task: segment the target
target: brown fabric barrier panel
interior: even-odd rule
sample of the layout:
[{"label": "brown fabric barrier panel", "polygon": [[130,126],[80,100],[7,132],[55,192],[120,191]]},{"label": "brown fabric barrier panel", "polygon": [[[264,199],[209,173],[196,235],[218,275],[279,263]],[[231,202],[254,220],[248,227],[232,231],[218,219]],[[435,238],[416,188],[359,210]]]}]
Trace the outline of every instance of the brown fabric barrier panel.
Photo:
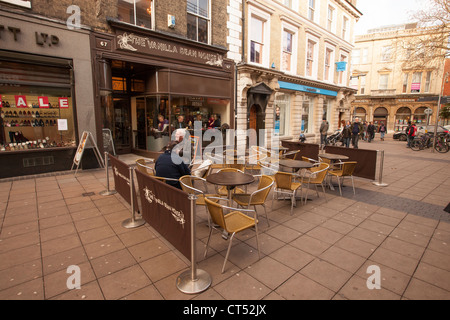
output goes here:
[{"label": "brown fabric barrier panel", "polygon": [[374,180],[376,180],[377,155],[377,151],[373,150],[359,149],[349,148],[333,146],[325,146],[325,152],[335,154],[344,155],[349,157],[349,160],[345,161],[356,161],[357,165],[354,172],[354,176]]},{"label": "brown fabric barrier panel", "polygon": [[301,158],[302,156],[316,160],[318,160],[319,149],[319,145],[317,144],[302,143],[299,141],[282,141],[282,145],[285,147],[289,148],[289,152],[290,151],[300,150],[299,154]]},{"label": "brown fabric barrier panel", "polygon": [[191,224],[190,201],[187,193],[138,171],[136,171],[138,186],[142,208],[142,216],[147,223],[151,226],[159,233],[187,258],[191,261]]},{"label": "brown fabric barrier panel", "polygon": [[[131,206],[130,175],[129,166],[122,161],[111,155],[109,155],[109,161],[111,165],[112,173],[114,177],[115,189]],[[134,191],[134,207],[136,212],[140,211],[139,210],[139,206],[137,200],[137,195]]]}]

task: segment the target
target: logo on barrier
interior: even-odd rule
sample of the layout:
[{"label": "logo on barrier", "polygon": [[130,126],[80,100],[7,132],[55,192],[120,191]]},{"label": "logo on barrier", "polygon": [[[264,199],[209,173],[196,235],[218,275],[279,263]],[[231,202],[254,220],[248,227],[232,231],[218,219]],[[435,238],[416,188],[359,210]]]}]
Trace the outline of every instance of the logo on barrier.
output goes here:
[{"label": "logo on barrier", "polygon": [[150,204],[154,202],[162,206],[169,211],[175,220],[182,225],[183,229],[186,221],[185,220],[183,212],[177,210],[173,207],[169,205],[165,202],[157,198],[156,197],[153,192],[146,187],[145,187],[143,191],[144,191],[144,196],[145,198]]},{"label": "logo on barrier", "polygon": [[117,167],[113,167],[114,175],[115,175],[121,178],[126,181],[129,186],[130,184],[130,179],[119,172],[118,168]]}]

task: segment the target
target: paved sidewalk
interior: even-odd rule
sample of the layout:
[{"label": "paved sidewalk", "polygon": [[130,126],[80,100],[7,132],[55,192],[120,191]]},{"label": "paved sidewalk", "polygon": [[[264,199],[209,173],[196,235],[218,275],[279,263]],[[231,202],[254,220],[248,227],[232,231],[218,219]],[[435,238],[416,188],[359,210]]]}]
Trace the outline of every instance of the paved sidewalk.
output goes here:
[{"label": "paved sidewalk", "polygon": [[[355,178],[356,192],[354,196],[348,179],[341,198],[338,191],[327,190],[327,201],[310,191],[311,200],[305,205],[298,204],[291,217],[289,201],[275,201],[273,211],[269,210],[270,228],[260,214],[260,239],[262,259],[258,260],[254,232],[250,230],[236,237],[224,275],[220,273],[228,242],[214,232],[208,257],[203,260],[203,252],[208,233],[205,209],[199,208],[197,230],[199,267],[211,275],[214,284],[200,295],[187,295],[180,292],[175,285],[176,277],[189,268],[189,263],[147,224],[135,229],[124,229],[121,222],[130,217],[129,207],[119,195],[100,197],[99,192],[105,189],[106,182],[103,170],[81,172],[75,177],[71,174],[12,181],[0,181],[0,299],[67,299],[71,300],[92,299],[214,299],[218,300],[305,299],[450,299],[450,215],[442,210],[450,201],[450,153],[444,154],[433,153],[429,150],[418,152],[405,148],[405,143],[388,139],[382,142],[377,140],[370,144],[361,141],[360,147],[386,151],[383,182],[389,183],[388,187],[377,187],[367,180]],[[81,268],[81,290],[67,289],[68,268],[71,264]],[[367,273],[368,266],[379,266],[381,273],[381,290],[368,290],[366,283],[371,274]],[[272,203],[270,194],[268,204],[269,209]]]}]

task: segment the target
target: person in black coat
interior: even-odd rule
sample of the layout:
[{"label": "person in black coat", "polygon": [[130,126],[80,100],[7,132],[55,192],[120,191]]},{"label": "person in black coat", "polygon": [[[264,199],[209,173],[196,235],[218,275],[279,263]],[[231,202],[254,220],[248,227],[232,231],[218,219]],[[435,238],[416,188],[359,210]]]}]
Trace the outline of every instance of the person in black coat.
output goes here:
[{"label": "person in black coat", "polygon": [[[159,156],[155,164],[156,176],[161,177],[173,179],[178,179],[186,175],[191,175],[191,172],[189,168],[183,161],[181,157],[175,152],[173,152],[173,148],[179,143],[175,141],[171,141],[164,149],[164,153]],[[181,185],[179,181],[173,181],[169,180],[165,182],[170,185],[179,189],[182,189]]]}]

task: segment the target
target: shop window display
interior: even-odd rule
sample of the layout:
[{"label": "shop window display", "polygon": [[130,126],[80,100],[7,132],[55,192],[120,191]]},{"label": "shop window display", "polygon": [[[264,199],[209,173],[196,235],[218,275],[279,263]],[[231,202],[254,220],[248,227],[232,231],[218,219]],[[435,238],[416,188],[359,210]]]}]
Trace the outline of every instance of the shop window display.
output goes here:
[{"label": "shop window display", "polygon": [[69,89],[61,89],[30,87],[26,87],[2,86],[0,93],[0,128],[1,132],[0,137],[0,151],[16,151],[34,149],[40,149],[60,147],[76,146],[72,101]]}]

